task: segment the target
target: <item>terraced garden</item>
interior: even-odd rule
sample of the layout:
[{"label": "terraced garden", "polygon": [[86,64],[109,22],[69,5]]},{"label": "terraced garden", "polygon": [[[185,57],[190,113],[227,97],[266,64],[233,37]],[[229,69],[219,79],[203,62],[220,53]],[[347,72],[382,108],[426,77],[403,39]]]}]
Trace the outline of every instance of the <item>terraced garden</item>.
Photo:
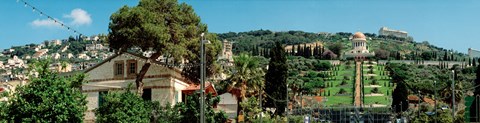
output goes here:
[{"label": "terraced garden", "polygon": [[[336,61],[325,61],[321,60],[292,57],[289,60],[290,69],[288,82],[299,87],[298,90],[292,90],[291,94],[295,95],[296,100],[296,104],[299,108],[300,100],[311,99],[309,105],[336,107],[341,106],[353,106],[354,100],[355,70],[355,61],[346,61],[342,62]],[[363,71],[363,87],[361,88],[363,91],[361,99],[364,107],[368,107],[372,106],[376,107],[389,106],[391,102],[390,96],[392,92],[393,84],[390,84],[390,79],[383,65],[378,65],[375,63],[366,62],[362,65]],[[300,96],[305,98],[300,99]]]},{"label": "terraced garden", "polygon": [[364,90],[364,96],[363,100],[364,106],[387,106],[391,104],[391,95],[393,88],[393,84],[389,82],[391,80],[389,76],[388,77],[388,72],[385,70],[384,65],[378,65],[377,63],[373,62],[364,62],[363,66],[362,64],[363,70],[363,77],[364,87],[363,92]]}]

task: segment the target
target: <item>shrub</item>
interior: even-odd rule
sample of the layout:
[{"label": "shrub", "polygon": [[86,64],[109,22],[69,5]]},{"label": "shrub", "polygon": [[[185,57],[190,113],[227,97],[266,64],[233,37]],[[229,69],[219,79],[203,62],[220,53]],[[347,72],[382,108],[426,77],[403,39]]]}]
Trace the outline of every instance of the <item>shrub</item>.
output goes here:
[{"label": "shrub", "polygon": [[338,93],[339,94],[346,94],[347,92],[345,89],[341,88]]},{"label": "shrub", "polygon": [[122,93],[114,92],[110,92],[103,97],[104,102],[99,107],[95,112],[97,118],[96,121],[100,123],[108,123],[112,121],[121,122],[127,122],[146,123],[150,122],[150,114],[152,111],[151,109],[146,107],[145,102],[140,96],[138,96],[129,90]]},{"label": "shrub", "polygon": [[372,93],[379,93],[379,89],[376,87],[372,89],[371,92]]}]

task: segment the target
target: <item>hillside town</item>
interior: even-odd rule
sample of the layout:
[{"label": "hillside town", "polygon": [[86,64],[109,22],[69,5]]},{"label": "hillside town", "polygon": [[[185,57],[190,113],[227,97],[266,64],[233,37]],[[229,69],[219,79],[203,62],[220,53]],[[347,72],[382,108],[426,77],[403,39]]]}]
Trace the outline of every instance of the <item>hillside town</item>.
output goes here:
[{"label": "hillside town", "polygon": [[[224,23],[211,23],[211,10],[198,9],[198,3],[189,1],[161,0],[119,1],[102,10],[87,11],[80,8],[73,8],[70,13],[58,18],[42,7],[54,8],[46,3],[22,0],[15,1],[44,19],[36,19],[29,23],[30,29],[47,34],[30,34],[34,41],[6,43],[0,54],[0,122],[26,122],[149,123],[307,123],[315,122],[324,123],[468,123],[480,122],[480,51],[476,45],[460,48],[448,45],[436,37],[431,40],[423,40],[428,36],[421,30],[400,24],[383,23],[373,24],[354,31],[361,22],[380,21],[375,19],[368,19],[369,14],[347,13],[348,17],[327,14],[313,20],[320,22],[311,23],[307,20],[318,16],[314,14],[304,18],[296,18],[297,23],[276,24],[298,16],[298,12],[291,13],[283,12],[286,18],[252,16],[254,20],[264,19],[269,22],[250,27],[245,25],[217,26]],[[324,16],[348,18],[333,21],[348,21],[348,23],[334,22],[338,27],[331,29],[321,22]],[[310,9],[328,7],[298,0],[295,4],[306,4]],[[237,13],[258,14],[260,9],[242,10]],[[302,25],[303,21],[313,27],[297,29],[294,25]],[[236,6],[256,3],[252,1],[237,1]],[[93,23],[90,17],[109,16]],[[249,19],[243,20],[255,24],[262,22],[250,22],[250,16],[238,15]],[[284,1],[267,1],[288,6]],[[202,1],[200,3],[224,3],[217,1]],[[274,27],[267,29],[262,27],[273,23]],[[344,8],[337,6],[328,6],[339,10]],[[17,39],[32,39],[23,35]],[[351,9],[363,8],[356,4]],[[366,17],[356,20],[358,14]],[[104,30],[98,33],[91,28]],[[310,1],[314,3],[323,3],[323,1]],[[307,10],[296,8],[299,12]],[[391,14],[399,17],[403,14]],[[218,14],[227,17],[232,15]],[[210,11],[206,16],[203,12]]]}]

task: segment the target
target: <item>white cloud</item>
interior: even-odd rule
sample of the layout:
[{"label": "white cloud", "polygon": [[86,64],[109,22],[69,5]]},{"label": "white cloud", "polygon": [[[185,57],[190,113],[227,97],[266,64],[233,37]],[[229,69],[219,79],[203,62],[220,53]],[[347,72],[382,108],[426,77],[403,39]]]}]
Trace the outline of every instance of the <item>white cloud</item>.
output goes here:
[{"label": "white cloud", "polygon": [[89,13],[82,9],[78,8],[77,9],[73,9],[69,15],[64,15],[65,18],[71,18],[72,20],[71,24],[77,26],[84,25],[88,25],[92,23],[92,20],[90,16],[92,16]]},{"label": "white cloud", "polygon": [[32,26],[37,27],[58,27],[62,26],[58,23],[55,23],[54,20],[46,19],[37,19],[32,22],[31,23]]}]

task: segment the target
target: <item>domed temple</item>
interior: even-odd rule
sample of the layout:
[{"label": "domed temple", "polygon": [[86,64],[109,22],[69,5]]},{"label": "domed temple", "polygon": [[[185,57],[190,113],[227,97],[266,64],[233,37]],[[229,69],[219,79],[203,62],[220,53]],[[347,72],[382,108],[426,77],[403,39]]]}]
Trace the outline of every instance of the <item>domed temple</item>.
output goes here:
[{"label": "domed temple", "polygon": [[374,52],[370,52],[367,48],[367,40],[366,36],[362,33],[361,32],[357,32],[352,36],[351,41],[353,49],[344,53],[344,58],[349,59],[353,58],[356,59],[362,58],[363,59],[370,57],[372,57],[376,54]]}]

